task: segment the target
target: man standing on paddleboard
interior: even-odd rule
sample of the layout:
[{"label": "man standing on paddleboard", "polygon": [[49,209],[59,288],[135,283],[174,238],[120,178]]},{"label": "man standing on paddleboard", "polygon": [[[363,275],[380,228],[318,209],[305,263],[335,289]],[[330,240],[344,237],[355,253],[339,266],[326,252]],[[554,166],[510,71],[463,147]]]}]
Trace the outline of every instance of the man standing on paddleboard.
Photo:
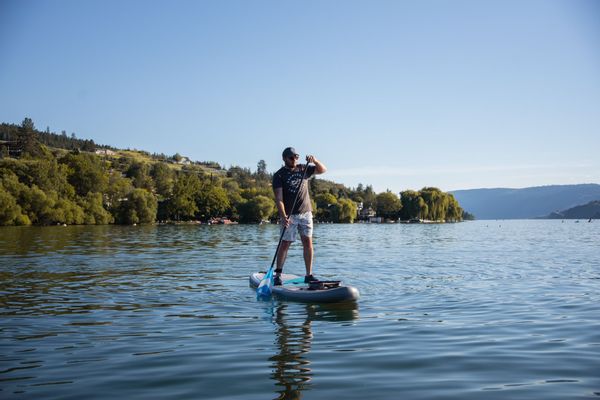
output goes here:
[{"label": "man standing on paddleboard", "polygon": [[[313,224],[312,207],[308,187],[308,179],[314,175],[322,174],[327,170],[324,164],[311,155],[306,156],[307,164],[298,164],[299,155],[293,147],[288,147],[281,153],[285,165],[274,174],[272,183],[281,224],[281,229],[286,228],[277,256],[277,266],[275,270],[274,285],[282,285],[281,275],[289,247],[299,233],[303,246],[303,252],[306,270],[305,283],[318,280],[312,274],[313,250],[312,238]],[[294,207],[296,195],[297,199]]]}]

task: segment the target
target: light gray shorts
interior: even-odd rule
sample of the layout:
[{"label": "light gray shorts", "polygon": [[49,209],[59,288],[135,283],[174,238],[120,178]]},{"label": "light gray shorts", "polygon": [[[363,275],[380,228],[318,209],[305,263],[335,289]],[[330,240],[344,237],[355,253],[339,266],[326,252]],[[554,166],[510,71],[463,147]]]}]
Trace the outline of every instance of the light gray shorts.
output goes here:
[{"label": "light gray shorts", "polygon": [[[290,223],[283,236],[283,240],[291,242],[295,241],[297,233],[305,237],[312,237],[313,227],[313,219],[312,212],[308,212],[300,214],[294,214],[290,216]],[[283,226],[280,228],[283,229]]]}]

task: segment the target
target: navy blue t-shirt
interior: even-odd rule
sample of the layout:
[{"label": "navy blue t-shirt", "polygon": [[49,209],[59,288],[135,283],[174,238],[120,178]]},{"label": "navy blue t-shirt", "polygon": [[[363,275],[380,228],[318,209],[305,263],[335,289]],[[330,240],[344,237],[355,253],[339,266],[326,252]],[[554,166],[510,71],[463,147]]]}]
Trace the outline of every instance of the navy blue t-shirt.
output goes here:
[{"label": "navy blue t-shirt", "polygon": [[[312,165],[299,164],[293,172],[290,168],[283,167],[274,174],[272,184],[274,189],[279,188],[283,188],[283,199],[286,215],[299,214],[312,211],[311,201],[309,197],[308,184],[307,180],[314,175],[316,167]],[[294,210],[290,211],[299,188],[300,189]],[[304,181],[302,179],[305,169],[307,169]]]}]

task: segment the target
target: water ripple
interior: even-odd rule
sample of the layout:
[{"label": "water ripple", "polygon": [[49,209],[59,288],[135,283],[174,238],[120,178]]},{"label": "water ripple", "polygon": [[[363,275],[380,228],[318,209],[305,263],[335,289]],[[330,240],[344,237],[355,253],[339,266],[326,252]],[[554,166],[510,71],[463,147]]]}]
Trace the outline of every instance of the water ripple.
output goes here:
[{"label": "water ripple", "polygon": [[[562,224],[556,221],[480,221],[472,223],[439,225],[317,225],[315,229],[315,270],[321,278],[338,278],[360,288],[362,297],[358,304],[310,305],[274,301],[258,302],[246,279],[251,271],[268,269],[278,236],[277,226],[181,226],[0,228],[0,390],[2,398],[161,398],[262,399],[266,398],[355,399],[373,398],[550,399],[598,397],[600,392],[600,276],[600,224]],[[291,248],[286,270],[302,274],[302,249],[297,244]]]}]

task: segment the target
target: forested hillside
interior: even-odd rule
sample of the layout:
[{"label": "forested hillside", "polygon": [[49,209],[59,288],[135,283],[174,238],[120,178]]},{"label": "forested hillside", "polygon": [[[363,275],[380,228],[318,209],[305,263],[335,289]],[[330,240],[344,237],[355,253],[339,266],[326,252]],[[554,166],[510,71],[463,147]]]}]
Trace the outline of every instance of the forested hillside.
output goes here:
[{"label": "forested hillside", "polygon": [[597,201],[592,201],[586,204],[581,205],[565,210],[554,212],[543,218],[552,219],[600,219],[600,200],[595,200]]},{"label": "forested hillside", "polygon": [[[217,162],[193,162],[180,155],[151,154],[142,151],[120,150],[64,134],[37,131],[32,120],[26,118],[20,126],[0,124],[0,225],[105,224],[113,223],[124,224],[151,223],[158,221],[206,221],[227,219],[244,223],[256,223],[277,218],[271,183],[272,176],[261,159],[257,164],[256,171],[234,166],[223,170]],[[369,185],[352,189],[340,184],[320,179],[310,179],[310,189],[316,220],[327,222],[353,222],[356,218],[377,215],[386,219],[423,219],[437,221],[462,221],[463,210],[454,197],[435,188],[403,192],[401,197],[389,191],[377,194]]]}]

